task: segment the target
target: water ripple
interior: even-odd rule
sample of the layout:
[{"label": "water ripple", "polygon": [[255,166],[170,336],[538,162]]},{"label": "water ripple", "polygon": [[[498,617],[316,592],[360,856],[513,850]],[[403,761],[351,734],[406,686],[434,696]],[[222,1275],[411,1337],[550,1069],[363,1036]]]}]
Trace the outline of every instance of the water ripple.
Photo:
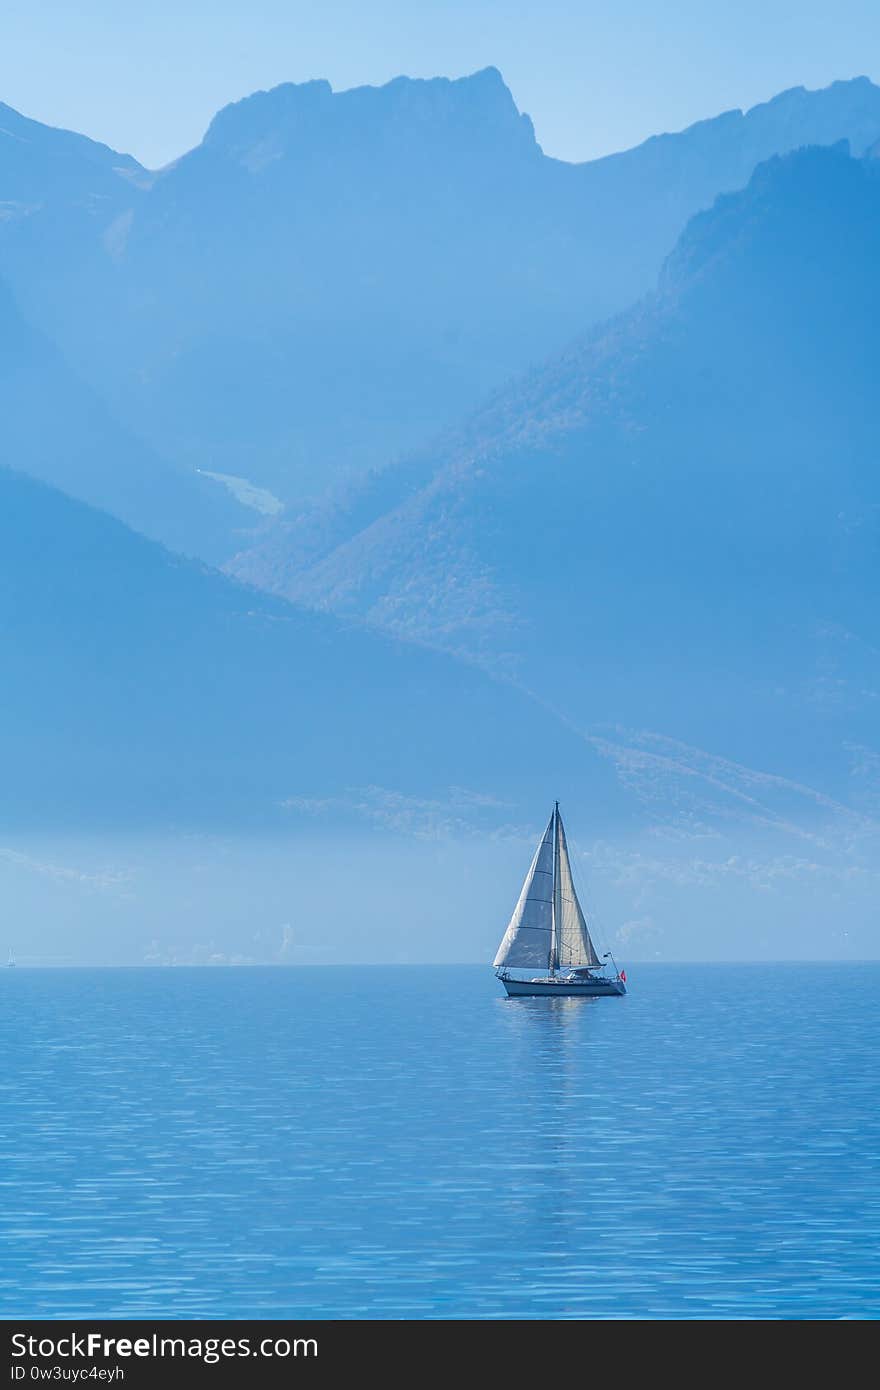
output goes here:
[{"label": "water ripple", "polygon": [[21,969],[0,973],[0,1046],[4,1060],[0,1133],[0,1314],[5,1317],[631,1318],[872,1317],[880,1313],[880,1079],[871,1057],[880,1019],[880,965],[863,966],[651,967],[631,971],[631,995],[619,1000],[505,1000],[487,971],[473,968],[67,971]]}]

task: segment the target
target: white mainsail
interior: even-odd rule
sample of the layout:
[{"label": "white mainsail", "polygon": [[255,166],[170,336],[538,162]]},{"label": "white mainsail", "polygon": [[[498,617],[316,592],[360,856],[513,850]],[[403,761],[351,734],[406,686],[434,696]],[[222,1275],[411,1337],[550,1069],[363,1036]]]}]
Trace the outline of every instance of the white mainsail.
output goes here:
[{"label": "white mainsail", "polygon": [[504,966],[516,968],[548,968],[551,958],[552,944],[554,874],[554,813],[538,846],[519,898],[494,961],[495,967]]},{"label": "white mainsail", "polygon": [[565,834],[557,804],[537,849],[512,916],[494,961],[495,967],[558,969],[582,967],[601,967],[602,963],[596,951],[574,885]]},{"label": "white mainsail", "polygon": [[601,966],[601,962],[593,943],[574,886],[565,834],[558,808],[556,813],[556,897],[554,917],[555,921],[556,963],[559,967]]}]

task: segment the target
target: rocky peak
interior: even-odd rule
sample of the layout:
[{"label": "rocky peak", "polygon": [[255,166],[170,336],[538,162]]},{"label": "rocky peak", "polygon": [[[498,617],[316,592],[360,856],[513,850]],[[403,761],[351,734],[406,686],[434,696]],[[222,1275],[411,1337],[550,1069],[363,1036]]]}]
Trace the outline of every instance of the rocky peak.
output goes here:
[{"label": "rocky peak", "polygon": [[325,152],[379,148],[387,152],[414,147],[442,146],[445,151],[491,149],[493,154],[540,155],[530,117],[520,113],[498,69],[490,67],[459,79],[398,77],[380,87],[365,86],[335,93],[327,80],[283,84],[268,91],[258,92],[221,110],[210,125],[202,147],[224,153],[243,163],[261,162],[259,151],[277,158],[285,154],[319,149]]}]

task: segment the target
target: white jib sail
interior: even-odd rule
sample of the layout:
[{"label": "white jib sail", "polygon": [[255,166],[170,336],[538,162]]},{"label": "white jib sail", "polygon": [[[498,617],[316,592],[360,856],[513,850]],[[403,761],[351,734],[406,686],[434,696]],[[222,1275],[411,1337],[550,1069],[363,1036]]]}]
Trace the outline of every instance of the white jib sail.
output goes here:
[{"label": "white jib sail", "polygon": [[538,847],[527,875],[518,901],[494,961],[494,967],[505,966],[516,968],[548,968],[551,950],[553,882],[553,836],[554,816],[550,821]]},{"label": "white jib sail", "polygon": [[593,944],[574,886],[565,834],[561,818],[557,814],[557,878],[556,943],[557,964],[560,968],[590,966],[600,966],[601,962]]}]

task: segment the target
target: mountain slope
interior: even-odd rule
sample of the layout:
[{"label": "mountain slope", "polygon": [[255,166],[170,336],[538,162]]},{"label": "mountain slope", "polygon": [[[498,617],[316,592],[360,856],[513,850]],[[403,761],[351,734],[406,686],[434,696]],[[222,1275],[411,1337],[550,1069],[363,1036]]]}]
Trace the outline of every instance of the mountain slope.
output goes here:
[{"label": "mountain slope", "polygon": [[811,149],[761,166],[744,192],[727,197],[692,222],[668,264],[658,293],[500,395],[437,453],[426,484],[427,458],[416,461],[401,487],[408,496],[299,573],[286,571],[273,546],[239,558],[236,572],[336,612],[508,668],[583,727],[603,719],[657,731],[847,793],[852,759],[845,745],[876,746],[878,549],[880,420],[873,374],[880,346],[880,282],[875,255],[880,222],[880,179],[875,161],[855,161],[842,149]]},{"label": "mountain slope", "polygon": [[133,158],[73,132],[46,126],[22,115],[0,101],[0,177],[3,183],[5,218],[25,217],[48,205],[89,206],[101,201],[128,202],[131,187],[146,186],[150,176]]},{"label": "mountain slope", "polygon": [[[419,443],[475,405],[480,397],[649,287],[687,218],[723,191],[743,185],[758,160],[805,143],[849,139],[857,155],[880,136],[880,90],[863,78],[816,92],[793,90],[747,113],[731,112],[605,160],[573,166],[546,157],[496,70],[457,80],[397,81],[335,94],[326,82],[286,85],[248,98],[218,113],[200,146],[148,181],[129,169],[120,178],[111,151],[73,200],[49,200],[0,226],[5,271],[30,319],[58,343],[126,427],[183,468],[248,480],[291,508]],[[0,199],[21,196],[21,177],[0,149]],[[206,553],[237,548],[227,531],[218,528]]]},{"label": "mountain slope", "polygon": [[[117,238],[148,190],[152,176],[131,157],[73,132],[44,125],[0,103],[0,273],[35,311],[27,316],[55,338],[54,325],[59,316],[79,319],[82,337],[92,334],[95,303],[93,281],[102,277],[112,259]],[[67,344],[73,361],[81,355],[76,341]]]},{"label": "mountain slope", "polygon": [[854,156],[860,158],[874,141],[880,110],[880,89],[864,77],[833,83],[821,90],[789,89],[745,112],[735,109],[697,123],[681,132],[654,136],[635,148],[575,168],[589,190],[589,205],[588,224],[596,223],[596,242],[591,227],[586,236],[603,268],[603,278],[609,281],[605,312],[626,308],[639,295],[653,289],[659,269],[693,214],[710,207],[719,194],[744,188],[758,165],[776,155],[815,145],[829,146],[846,139]]},{"label": "mountain slope", "polygon": [[[444,657],[358,631],[245,589],[216,573],[165,551],[111,519],[25,477],[0,470],[0,756],[3,765],[0,824],[6,831],[36,826],[43,832],[72,827],[282,826],[291,819],[285,803],[338,804],[339,830],[384,797],[385,808],[439,805],[451,795],[476,813],[500,799],[516,810],[535,796],[543,806],[550,776],[559,784],[607,785],[606,805],[612,804],[611,781],[593,751],[525,698]],[[522,744],[541,747],[541,758],[523,769]]]},{"label": "mountain slope", "polygon": [[21,470],[107,510],[151,536],[165,539],[183,548],[194,546],[211,556],[211,535],[223,534],[231,538],[249,514],[207,480],[165,462],[117,423],[98,395],[76,376],[57,349],[24,321],[8,289],[0,281],[0,413],[3,423],[0,465]]}]

